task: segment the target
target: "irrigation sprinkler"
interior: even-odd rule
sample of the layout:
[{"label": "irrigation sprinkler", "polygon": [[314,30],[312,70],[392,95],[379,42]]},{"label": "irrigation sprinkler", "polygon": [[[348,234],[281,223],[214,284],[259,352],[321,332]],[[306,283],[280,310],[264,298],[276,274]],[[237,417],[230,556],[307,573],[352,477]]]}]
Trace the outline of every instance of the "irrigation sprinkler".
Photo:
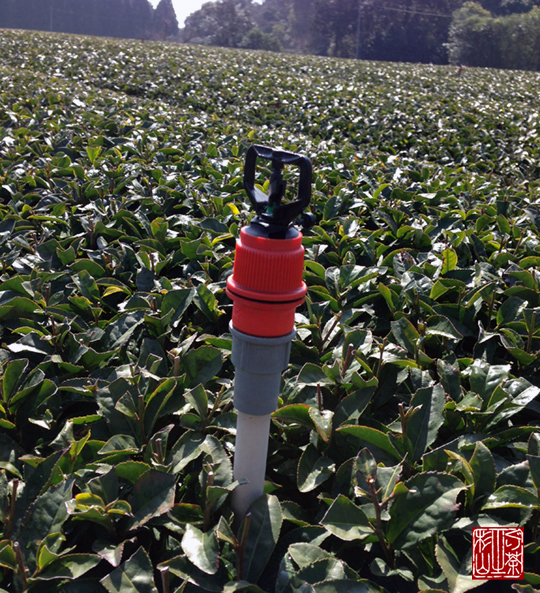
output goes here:
[{"label": "irrigation sprinkler", "polygon": [[[282,372],[287,369],[292,341],[295,335],[294,318],[296,307],[303,303],[307,289],[303,276],[304,249],[302,245],[302,234],[292,225],[313,226],[314,215],[303,212],[310,202],[312,170],[311,161],[304,156],[263,146],[251,146],[246,153],[244,173],[244,186],[256,215],[250,224],[242,229],[236,248],[233,273],[227,280],[227,293],[234,303],[230,329],[233,337],[232,348],[232,361],[235,366],[234,397],[233,401],[238,413],[234,465],[234,480],[247,480],[233,491],[232,503],[237,519],[241,520],[254,500],[263,494],[271,415],[277,407]],[[296,201],[281,204],[287,187],[282,172],[286,165],[297,166],[300,171]],[[272,167],[268,195],[255,186],[257,158],[270,161]]]}]

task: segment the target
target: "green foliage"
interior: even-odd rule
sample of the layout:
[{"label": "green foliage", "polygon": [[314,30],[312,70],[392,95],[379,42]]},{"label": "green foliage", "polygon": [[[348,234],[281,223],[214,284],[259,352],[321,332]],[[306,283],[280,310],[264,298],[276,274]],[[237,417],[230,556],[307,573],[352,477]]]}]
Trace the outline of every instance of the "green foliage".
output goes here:
[{"label": "green foliage", "polygon": [[176,36],[178,32],[178,24],[171,0],[161,0],[155,8],[148,0],[24,0],[20,2],[6,2],[0,14],[0,27],[29,29],[70,33],[141,39],[141,37],[162,40]]},{"label": "green foliage", "polygon": [[187,18],[182,34],[182,41],[207,45],[217,45],[227,47],[238,47],[242,46],[249,47],[253,42],[255,37],[259,37],[251,15],[250,2],[240,2],[236,0],[224,0],[220,2],[208,2],[200,9]]},{"label": "green foliage", "polygon": [[[522,525],[529,551],[537,551],[540,477],[540,303],[539,82],[528,73],[466,70],[459,79],[446,67],[343,61],[265,54],[251,52],[139,43],[3,31],[0,40],[0,324],[0,588],[14,592],[157,591],[468,591],[472,525]],[[230,502],[236,414],[232,406],[231,305],[224,291],[239,230],[252,216],[242,189],[244,150],[255,141],[309,154],[314,164],[312,211],[317,225],[305,235],[307,300],[297,313],[297,333],[271,429],[266,489],[244,520],[233,517]],[[539,570],[534,552],[524,560],[531,584]]]},{"label": "green foliage", "polygon": [[360,56],[367,59],[438,63],[447,63],[446,43],[452,13],[463,5],[463,0],[440,0],[435,4],[430,0],[395,0],[391,3],[373,3],[354,0],[266,0],[259,2],[240,0],[220,0],[206,3],[187,18],[180,35],[182,42],[278,51],[282,48],[291,52],[350,58]]},{"label": "green foliage", "polygon": [[527,12],[518,11],[514,13],[501,16],[494,16],[478,4],[472,2],[468,2],[454,14],[449,33],[449,58],[452,63],[473,66],[531,70],[539,71],[540,67],[540,8],[535,6]]}]

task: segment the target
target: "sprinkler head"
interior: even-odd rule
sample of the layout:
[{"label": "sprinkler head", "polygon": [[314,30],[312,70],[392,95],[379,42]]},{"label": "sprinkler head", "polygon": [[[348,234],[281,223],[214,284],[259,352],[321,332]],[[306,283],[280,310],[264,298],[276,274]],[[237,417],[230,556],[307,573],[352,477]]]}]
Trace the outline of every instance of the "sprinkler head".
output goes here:
[{"label": "sprinkler head", "polygon": [[[251,224],[261,226],[261,232],[266,234],[267,238],[287,239],[287,232],[295,223],[304,226],[312,226],[315,220],[313,215],[303,213],[309,204],[311,197],[312,167],[311,162],[308,157],[287,151],[275,150],[266,146],[254,145],[249,148],[246,154],[244,173],[244,188],[257,215]],[[296,200],[286,204],[282,204],[282,200],[285,195],[286,183],[282,174],[285,165],[296,166],[300,169],[300,176]],[[270,161],[272,165],[272,171],[269,184],[269,191],[267,195],[255,186],[255,176],[257,157]]]},{"label": "sprinkler head", "polygon": [[[261,146],[253,146],[247,151],[244,175],[244,186],[257,215],[249,226],[242,228],[240,238],[237,242],[233,274],[228,278],[226,293],[234,301],[232,323],[236,330],[253,336],[266,337],[283,336],[293,331],[295,310],[304,300],[307,288],[303,280],[304,249],[302,245],[302,234],[292,226],[300,216],[300,223],[311,227],[314,221],[314,216],[303,212],[309,203],[311,195],[311,163],[307,157]],[[291,203],[281,204],[287,187],[281,173],[286,164],[300,167],[300,179],[297,199]],[[255,187],[255,169],[257,157],[269,160],[273,163],[268,195]]]}]

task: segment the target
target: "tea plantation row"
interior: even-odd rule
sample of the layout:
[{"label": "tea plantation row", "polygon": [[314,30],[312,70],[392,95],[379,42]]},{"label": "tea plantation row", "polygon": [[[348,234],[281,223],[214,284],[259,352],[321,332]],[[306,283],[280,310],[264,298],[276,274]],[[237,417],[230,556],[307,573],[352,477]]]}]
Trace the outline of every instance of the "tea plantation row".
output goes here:
[{"label": "tea plantation row", "polygon": [[[452,68],[350,61],[13,31],[0,31],[0,362],[0,590],[12,592],[294,592],[463,591],[493,586],[470,578],[473,526],[523,526],[525,531],[525,580],[513,588],[529,592],[539,585],[540,394],[540,77],[533,73],[466,69],[459,78]],[[297,335],[272,428],[265,495],[255,503],[249,519],[236,529],[230,505],[235,432],[228,322],[232,308],[224,290],[240,228],[253,216],[242,189],[243,155],[252,142],[308,154],[314,166],[312,210],[318,222],[304,237],[308,298],[297,314]],[[265,186],[268,170],[257,181]]]}]

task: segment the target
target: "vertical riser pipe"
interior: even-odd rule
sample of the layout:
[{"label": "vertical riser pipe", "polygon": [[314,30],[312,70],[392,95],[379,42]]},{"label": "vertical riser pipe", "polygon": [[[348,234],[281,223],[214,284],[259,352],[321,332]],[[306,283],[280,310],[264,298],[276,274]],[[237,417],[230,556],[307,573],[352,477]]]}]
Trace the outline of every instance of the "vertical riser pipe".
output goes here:
[{"label": "vertical riser pipe", "polygon": [[244,517],[251,503],[263,494],[267,460],[268,446],[268,437],[270,427],[271,415],[258,416],[237,412],[237,423],[236,444],[234,460],[234,480],[247,480],[247,484],[242,484],[235,489],[232,496],[232,506],[236,517],[240,520]]},{"label": "vertical riser pipe", "polygon": [[272,338],[262,338],[238,332],[231,323],[230,330],[233,336],[232,361],[235,366],[234,404],[237,410],[237,429],[234,462],[234,480],[247,480],[246,484],[239,485],[234,491],[232,500],[234,513],[240,520],[244,516],[250,504],[259,496],[263,494],[271,416],[277,405],[280,390],[281,374],[287,368],[294,331],[284,336]]},{"label": "vertical riser pipe", "polygon": [[[234,463],[234,479],[247,482],[234,489],[232,501],[237,523],[242,520],[252,502],[263,494],[271,416],[277,407],[282,372],[288,367],[291,343],[295,335],[294,320],[296,308],[304,302],[307,287],[303,279],[304,250],[301,233],[292,226],[301,215],[301,224],[308,227],[314,223],[314,216],[303,212],[311,198],[312,165],[307,157],[262,146],[252,146],[247,151],[244,172],[244,187],[257,215],[248,226],[242,228],[236,244],[233,274],[227,278],[227,295],[234,301],[230,330],[233,337],[231,358],[235,368],[234,393],[234,405],[238,413]],[[285,165],[297,166],[300,170],[297,200],[286,204],[280,203],[285,194],[286,182],[282,174]],[[268,197],[255,186],[255,173],[257,158],[268,160],[272,165]]]}]

